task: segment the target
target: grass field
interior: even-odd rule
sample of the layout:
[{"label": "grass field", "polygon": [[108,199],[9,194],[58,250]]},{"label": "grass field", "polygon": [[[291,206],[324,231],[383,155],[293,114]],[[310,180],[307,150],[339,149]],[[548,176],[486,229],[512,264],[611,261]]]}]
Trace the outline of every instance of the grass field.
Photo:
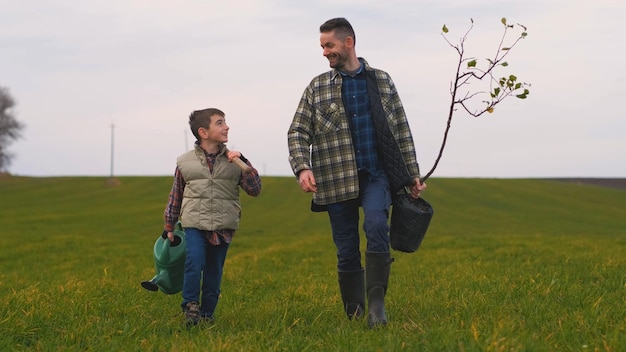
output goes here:
[{"label": "grass field", "polygon": [[117,185],[99,177],[28,178],[0,177],[0,237],[3,249],[0,253],[0,351],[73,351],[626,351],[626,190],[544,180],[508,179],[430,179],[424,197],[435,207],[435,216],[420,250],[411,254],[396,252],[387,297],[389,324],[385,329],[369,330],[365,321],[348,321],[342,312],[336,274],[336,258],[326,214],[308,212],[310,197],[300,192],[293,177],[264,177],[262,195],[255,199],[242,194],[243,212],[242,225],[229,251],[216,323],[186,329],[179,305],[181,296],[145,291],[139,283],[154,276],[152,245],[162,230],[162,215],[171,183],[171,177],[120,177]]}]

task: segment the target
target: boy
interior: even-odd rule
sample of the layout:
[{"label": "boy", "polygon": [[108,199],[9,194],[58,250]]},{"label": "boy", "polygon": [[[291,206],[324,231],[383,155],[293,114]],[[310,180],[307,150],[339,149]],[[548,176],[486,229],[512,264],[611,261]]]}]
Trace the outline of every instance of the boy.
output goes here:
[{"label": "boy", "polygon": [[188,324],[195,325],[202,320],[211,322],[219,297],[223,268],[228,248],[238,227],[241,214],[241,208],[239,200],[239,186],[250,196],[258,196],[261,191],[261,181],[257,171],[253,168],[245,174],[232,160],[237,157],[252,168],[252,164],[237,151],[228,151],[225,145],[228,141],[229,128],[225,120],[225,114],[219,109],[209,108],[192,112],[189,118],[190,127],[197,140],[192,150],[178,157],[174,177],[174,181],[164,213],[165,223],[165,230],[169,239],[174,240],[173,229],[179,219],[185,231],[187,244],[181,306]]}]

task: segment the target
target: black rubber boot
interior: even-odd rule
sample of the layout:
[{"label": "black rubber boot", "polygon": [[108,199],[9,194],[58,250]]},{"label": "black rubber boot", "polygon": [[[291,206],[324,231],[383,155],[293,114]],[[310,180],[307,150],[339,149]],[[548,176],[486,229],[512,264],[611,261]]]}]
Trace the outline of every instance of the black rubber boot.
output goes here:
[{"label": "black rubber boot", "polygon": [[349,319],[359,319],[364,315],[365,305],[365,280],[364,269],[344,272],[340,271],[338,273],[338,278],[343,304],[344,310]]},{"label": "black rubber boot", "polygon": [[380,326],[385,326],[387,323],[384,301],[387,289],[390,272],[390,266],[394,259],[390,257],[390,252],[366,252],[365,260],[366,266],[366,288],[368,303],[368,324],[371,329]]}]

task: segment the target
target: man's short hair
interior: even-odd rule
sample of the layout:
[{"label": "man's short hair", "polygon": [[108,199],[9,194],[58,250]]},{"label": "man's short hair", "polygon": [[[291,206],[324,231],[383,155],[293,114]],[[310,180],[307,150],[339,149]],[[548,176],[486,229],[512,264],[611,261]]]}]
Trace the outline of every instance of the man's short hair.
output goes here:
[{"label": "man's short hair", "polygon": [[340,17],[338,18],[334,18],[327,21],[320,26],[320,33],[326,33],[330,32],[335,31],[335,35],[342,40],[345,40],[348,36],[352,37],[356,44],[356,39],[355,34],[353,28],[347,19]]}]

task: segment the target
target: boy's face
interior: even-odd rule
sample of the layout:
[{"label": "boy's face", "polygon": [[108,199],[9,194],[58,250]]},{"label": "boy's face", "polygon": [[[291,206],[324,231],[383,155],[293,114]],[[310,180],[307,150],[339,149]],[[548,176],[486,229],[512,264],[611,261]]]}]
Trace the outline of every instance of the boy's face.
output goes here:
[{"label": "boy's face", "polygon": [[228,143],[228,134],[229,128],[225,121],[225,117],[218,115],[211,116],[211,121],[210,125],[208,129],[202,128],[203,132],[202,136],[211,142],[220,143]]}]

